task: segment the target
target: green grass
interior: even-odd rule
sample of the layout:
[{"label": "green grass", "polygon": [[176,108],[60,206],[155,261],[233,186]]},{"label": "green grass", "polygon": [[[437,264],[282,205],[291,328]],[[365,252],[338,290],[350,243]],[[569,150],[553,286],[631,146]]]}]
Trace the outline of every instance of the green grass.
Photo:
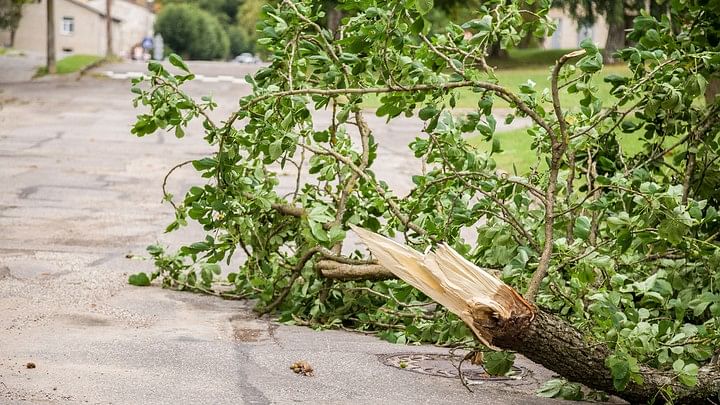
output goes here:
[{"label": "green grass", "polygon": [[[540,67],[536,66],[529,68],[496,68],[496,75],[501,85],[512,91],[519,93],[519,87],[531,80],[536,83],[535,88],[539,93],[545,88],[549,88],[550,67]],[[592,84],[599,88],[599,97],[603,100],[603,104],[609,103],[613,98],[609,93],[610,85],[602,80],[608,74],[616,74],[623,75],[629,72],[626,66],[619,65],[607,66],[592,79]],[[462,89],[457,92],[458,96],[456,108],[476,108],[480,97],[479,93],[475,93],[468,89]],[[570,94],[563,88],[560,92],[561,103],[565,106],[577,106],[582,97],[580,94]],[[381,106],[380,96],[369,95],[364,97],[364,107],[372,109]],[[496,99],[495,106],[506,109],[509,105],[504,100]]]},{"label": "green grass", "polygon": [[[57,74],[67,74],[77,72],[103,59],[102,57],[94,55],[87,55],[80,54],[68,56],[62,59],[57,62]],[[41,76],[47,74],[47,70],[45,66],[38,69],[36,76]]]},{"label": "green grass", "polygon": [[7,53],[9,49],[10,48],[0,47],[0,56],[1,56]]},{"label": "green grass", "polygon": [[487,63],[492,66],[505,69],[520,68],[532,66],[548,67],[552,65],[562,56],[576,49],[553,49],[531,48],[526,49],[514,49],[510,50],[507,58],[490,58]]},{"label": "green grass", "polygon": [[[493,155],[498,168],[512,173],[516,171],[520,174],[526,173],[538,160],[536,152],[531,149],[532,138],[525,129],[518,129],[510,131],[497,133],[495,135],[499,139],[502,151]],[[486,152],[490,152],[492,144],[484,140],[483,136],[476,136],[468,139],[470,144]]]},{"label": "green grass", "polygon": [[[530,168],[537,163],[538,158],[536,152],[531,149],[532,139],[525,128],[504,132],[496,133],[495,136],[499,138],[502,151],[493,155],[493,158],[497,164],[497,167],[508,172],[522,174],[527,173]],[[623,151],[626,156],[633,156],[641,151],[643,147],[642,136],[642,131],[637,131],[630,134],[624,134],[620,136],[619,141]],[[486,141],[480,136],[468,138],[469,143],[486,152],[490,152],[492,144]],[[669,144],[673,140],[668,140]]]}]

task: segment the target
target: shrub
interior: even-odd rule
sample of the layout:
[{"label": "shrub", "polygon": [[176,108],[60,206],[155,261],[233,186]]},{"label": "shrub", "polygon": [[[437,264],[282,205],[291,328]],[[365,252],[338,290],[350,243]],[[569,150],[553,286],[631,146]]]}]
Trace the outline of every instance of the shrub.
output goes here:
[{"label": "shrub", "polygon": [[169,4],[159,13],[155,26],[155,31],[161,34],[167,46],[188,59],[199,59],[203,60],[214,59],[222,59],[227,57],[229,49],[229,40],[217,18],[194,5],[188,4]]},{"label": "shrub", "polygon": [[230,26],[227,32],[229,37],[230,47],[230,56],[236,56],[245,52],[254,52],[255,45],[253,39],[249,37],[247,33],[240,28],[236,26]]}]

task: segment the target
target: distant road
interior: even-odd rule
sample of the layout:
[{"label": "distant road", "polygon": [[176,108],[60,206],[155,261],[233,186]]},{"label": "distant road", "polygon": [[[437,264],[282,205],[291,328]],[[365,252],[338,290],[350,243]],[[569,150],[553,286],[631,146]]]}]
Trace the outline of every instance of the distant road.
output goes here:
[{"label": "distant road", "polygon": [[[244,64],[233,62],[199,61],[186,61],[191,71],[196,75],[198,80],[206,82],[230,82],[241,85],[245,84],[244,77],[248,74],[254,73],[261,67],[269,65],[267,63],[255,64]],[[131,60],[118,63],[107,64],[100,66],[93,71],[96,73],[103,74],[111,78],[122,79],[138,76],[147,72],[147,62],[134,61]],[[170,70],[177,70],[169,62],[165,61],[162,63]]]}]

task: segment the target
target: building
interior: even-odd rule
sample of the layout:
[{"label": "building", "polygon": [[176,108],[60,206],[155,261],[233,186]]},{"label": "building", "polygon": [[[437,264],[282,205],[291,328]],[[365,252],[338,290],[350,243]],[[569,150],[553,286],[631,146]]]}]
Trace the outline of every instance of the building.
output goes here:
[{"label": "building", "polygon": [[[106,34],[106,0],[55,0],[55,25],[56,55],[60,58],[72,54],[105,55],[107,43]],[[134,1],[120,0],[113,0],[111,7],[113,47],[114,53],[123,56],[128,56],[134,46],[142,42],[143,38],[152,35],[155,16],[149,7],[138,4]],[[47,0],[37,0],[23,6],[22,17],[15,35],[14,49],[29,51],[45,54],[46,50],[46,39],[47,25],[46,20]],[[10,44],[10,33],[0,31],[0,44]]]},{"label": "building", "polygon": [[[112,1],[111,11],[112,15],[121,19],[119,26],[120,33],[119,38],[120,42],[115,53],[125,56],[129,56],[133,47],[141,43],[144,37],[153,37],[153,29],[155,18],[155,13],[148,8],[153,5],[143,6],[136,1],[118,0]],[[106,10],[106,0],[86,0],[87,4],[105,14]]]},{"label": "building", "polygon": [[589,38],[595,43],[603,47],[606,42],[608,31],[608,26],[605,20],[602,16],[598,16],[596,23],[592,26],[586,27],[581,25],[564,10],[561,8],[553,8],[549,11],[548,16],[553,19],[557,27],[556,31],[550,36],[545,38],[542,43],[543,48],[550,49],[573,49],[578,48],[579,44],[585,39]]}]

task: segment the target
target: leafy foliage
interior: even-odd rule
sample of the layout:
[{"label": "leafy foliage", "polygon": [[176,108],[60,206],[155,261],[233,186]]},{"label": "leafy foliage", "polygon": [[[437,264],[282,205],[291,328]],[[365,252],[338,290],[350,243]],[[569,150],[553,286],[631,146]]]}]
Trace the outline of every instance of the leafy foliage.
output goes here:
[{"label": "leafy foliage", "polygon": [[238,55],[245,52],[254,52],[254,41],[245,31],[240,28],[235,26],[228,27],[228,34],[230,46],[230,55]]},{"label": "leafy foliage", "polygon": [[22,7],[24,4],[29,2],[29,0],[0,0],[0,29],[14,31],[17,29],[22,15]]},{"label": "leafy foliage", "polygon": [[216,17],[192,4],[170,4],[163,8],[156,18],[155,31],[161,34],[169,48],[187,58],[196,59],[222,59],[228,56],[229,48],[229,38]]},{"label": "leafy foliage", "polygon": [[[606,344],[614,351],[606,362],[618,390],[639,379],[639,364],[673,372],[687,386],[695,384],[698,366],[708,362],[720,344],[719,231],[716,189],[706,187],[717,168],[719,104],[702,101],[707,83],[718,75],[720,56],[707,37],[713,26],[692,21],[704,10],[694,2],[684,2],[672,19],[657,19],[641,13],[630,36],[638,44],[621,52],[631,74],[604,78],[613,85],[614,100],[604,104],[591,80],[602,73],[602,58],[595,44],[584,42],[581,50],[561,57],[552,72],[550,89],[539,89],[530,81],[516,89],[504,88],[483,58],[493,43],[512,48],[529,32],[542,37],[553,30],[544,1],[527,21],[516,4],[484,1],[473,18],[461,25],[450,23],[444,33],[432,34],[427,16],[431,2],[412,0],[386,2],[381,6],[369,1],[345,2],[354,13],[343,21],[342,37],[337,40],[316,22],[324,17],[316,2],[288,0],[263,9],[259,43],[268,50],[273,64],[246,78],[254,91],[240,100],[238,110],[218,124],[213,117],[215,104],[210,98],[194,100],[181,89],[193,76],[178,56],[170,59],[180,73],[176,75],[151,62],[149,78],[135,80],[136,105],[145,107],[131,131],[138,137],[169,129],[181,138],[191,120],[202,120],[206,141],[217,148],[216,154],[191,162],[205,183],[190,188],[180,203],[165,195],[176,209],[176,219],[166,228],[170,232],[195,220],[209,233],[205,239],[169,254],[159,247],[151,248],[158,270],[148,278],[161,278],[164,286],[215,293],[221,267],[240,249],[244,258],[240,268],[226,275],[235,295],[257,297],[260,311],[277,311],[281,321],[323,327],[337,326],[374,331],[392,342],[428,341],[450,345],[473,339],[463,323],[399,280],[345,281],[343,269],[372,269],[373,262],[360,251],[343,246],[348,223],[398,237],[420,250],[444,240],[475,263],[493,270],[540,306],[565,318],[590,338]],[[375,114],[390,120],[403,115],[424,121],[423,131],[408,147],[427,169],[412,176],[413,190],[401,198],[372,169],[378,146],[360,106],[368,94],[379,94],[381,103]],[[493,104],[501,98],[514,108],[505,121],[527,116],[535,124],[526,134],[539,158],[527,173],[497,171],[492,155],[501,150]],[[624,153],[617,139],[640,131],[645,139],[644,151],[631,157]],[[476,93],[476,110],[454,111],[457,93],[463,89]],[[576,387],[560,383],[543,389],[546,396],[576,397]],[[487,154],[465,142],[468,135],[480,135],[492,146]],[[583,96],[579,105],[560,106],[561,91]],[[297,183],[283,184],[278,172],[291,167],[298,171]],[[315,121],[316,109],[332,114],[329,126]],[[498,374],[509,364],[510,354],[497,354]]]}]

